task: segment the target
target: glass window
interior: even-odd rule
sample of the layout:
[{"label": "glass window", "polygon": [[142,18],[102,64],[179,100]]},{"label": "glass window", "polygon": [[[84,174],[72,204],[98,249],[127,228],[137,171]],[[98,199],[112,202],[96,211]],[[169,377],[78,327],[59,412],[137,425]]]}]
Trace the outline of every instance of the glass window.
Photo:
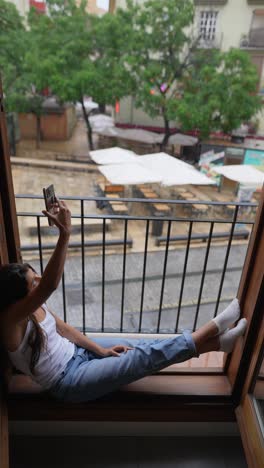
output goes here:
[{"label": "glass window", "polygon": [[208,41],[212,41],[215,39],[216,33],[216,29],[218,13],[217,11],[201,11],[200,16],[199,32],[202,39]]}]

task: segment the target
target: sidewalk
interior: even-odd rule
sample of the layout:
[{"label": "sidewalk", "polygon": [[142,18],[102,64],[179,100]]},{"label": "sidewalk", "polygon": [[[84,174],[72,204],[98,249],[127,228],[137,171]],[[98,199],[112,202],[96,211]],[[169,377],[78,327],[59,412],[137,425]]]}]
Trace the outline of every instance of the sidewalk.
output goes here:
[{"label": "sidewalk", "polygon": [[[17,153],[16,157],[44,159],[55,159],[62,158],[76,160],[84,158],[85,160],[89,155],[89,150],[86,127],[84,121],[80,119],[77,122],[76,126],[70,139],[66,141],[44,141],[40,142],[40,148],[36,149],[36,140],[22,140],[17,145]],[[97,135],[94,134],[94,144],[97,145]]]}]

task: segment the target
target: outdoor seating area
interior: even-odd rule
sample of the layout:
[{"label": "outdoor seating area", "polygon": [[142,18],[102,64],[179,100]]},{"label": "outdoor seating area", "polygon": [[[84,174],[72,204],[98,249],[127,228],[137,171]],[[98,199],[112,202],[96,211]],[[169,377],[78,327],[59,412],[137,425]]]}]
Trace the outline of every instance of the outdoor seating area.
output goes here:
[{"label": "outdoor seating area", "polygon": [[104,178],[100,178],[95,186],[96,195],[99,197],[104,197],[107,199],[103,202],[97,201],[97,207],[100,209],[104,208],[108,208],[109,212],[113,214],[120,215],[128,215],[128,206],[119,199],[124,196],[124,192],[125,188],[124,185],[117,185],[109,184]]},{"label": "outdoor seating area", "polygon": [[[147,206],[150,210],[152,215],[159,216],[170,216],[172,213],[172,209],[170,205],[166,203],[152,203],[147,205]],[[135,192],[138,196],[139,198],[152,199],[160,199],[160,197],[157,192],[152,189],[152,188],[145,185],[139,185],[135,187]]]}]

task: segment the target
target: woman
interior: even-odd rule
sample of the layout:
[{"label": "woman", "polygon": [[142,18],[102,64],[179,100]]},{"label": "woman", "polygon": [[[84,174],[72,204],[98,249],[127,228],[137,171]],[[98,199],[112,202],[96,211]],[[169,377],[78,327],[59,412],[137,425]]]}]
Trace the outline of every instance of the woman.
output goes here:
[{"label": "woman", "polygon": [[91,340],[49,311],[45,303],[58,285],[62,276],[71,228],[71,214],[65,202],[57,200],[54,206],[53,214],[43,211],[45,215],[53,221],[59,230],[59,238],[54,251],[41,278],[28,264],[9,264],[0,268],[0,322],[2,355],[9,359],[15,368],[30,376],[57,398],[66,401],[80,402],[95,399],[120,387],[173,364],[184,361],[210,351],[220,351],[231,352],[238,337],[244,334],[247,323],[246,319],[241,319],[234,329],[228,330],[239,318],[240,310],[237,298],[217,317],[193,333],[185,332],[181,335],[167,339],[149,340],[135,340],[104,338]]}]

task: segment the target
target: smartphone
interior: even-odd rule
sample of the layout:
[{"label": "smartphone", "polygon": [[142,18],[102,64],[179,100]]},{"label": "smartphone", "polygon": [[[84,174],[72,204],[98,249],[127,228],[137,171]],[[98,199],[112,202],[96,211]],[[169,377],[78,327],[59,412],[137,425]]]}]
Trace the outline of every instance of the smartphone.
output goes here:
[{"label": "smartphone", "polygon": [[[53,184],[44,189],[43,187],[43,193],[45,201],[45,206],[47,211],[51,213],[53,213],[53,210],[52,205],[55,203],[56,199],[55,192]],[[51,219],[48,218],[49,225],[53,227],[54,223]]]}]

